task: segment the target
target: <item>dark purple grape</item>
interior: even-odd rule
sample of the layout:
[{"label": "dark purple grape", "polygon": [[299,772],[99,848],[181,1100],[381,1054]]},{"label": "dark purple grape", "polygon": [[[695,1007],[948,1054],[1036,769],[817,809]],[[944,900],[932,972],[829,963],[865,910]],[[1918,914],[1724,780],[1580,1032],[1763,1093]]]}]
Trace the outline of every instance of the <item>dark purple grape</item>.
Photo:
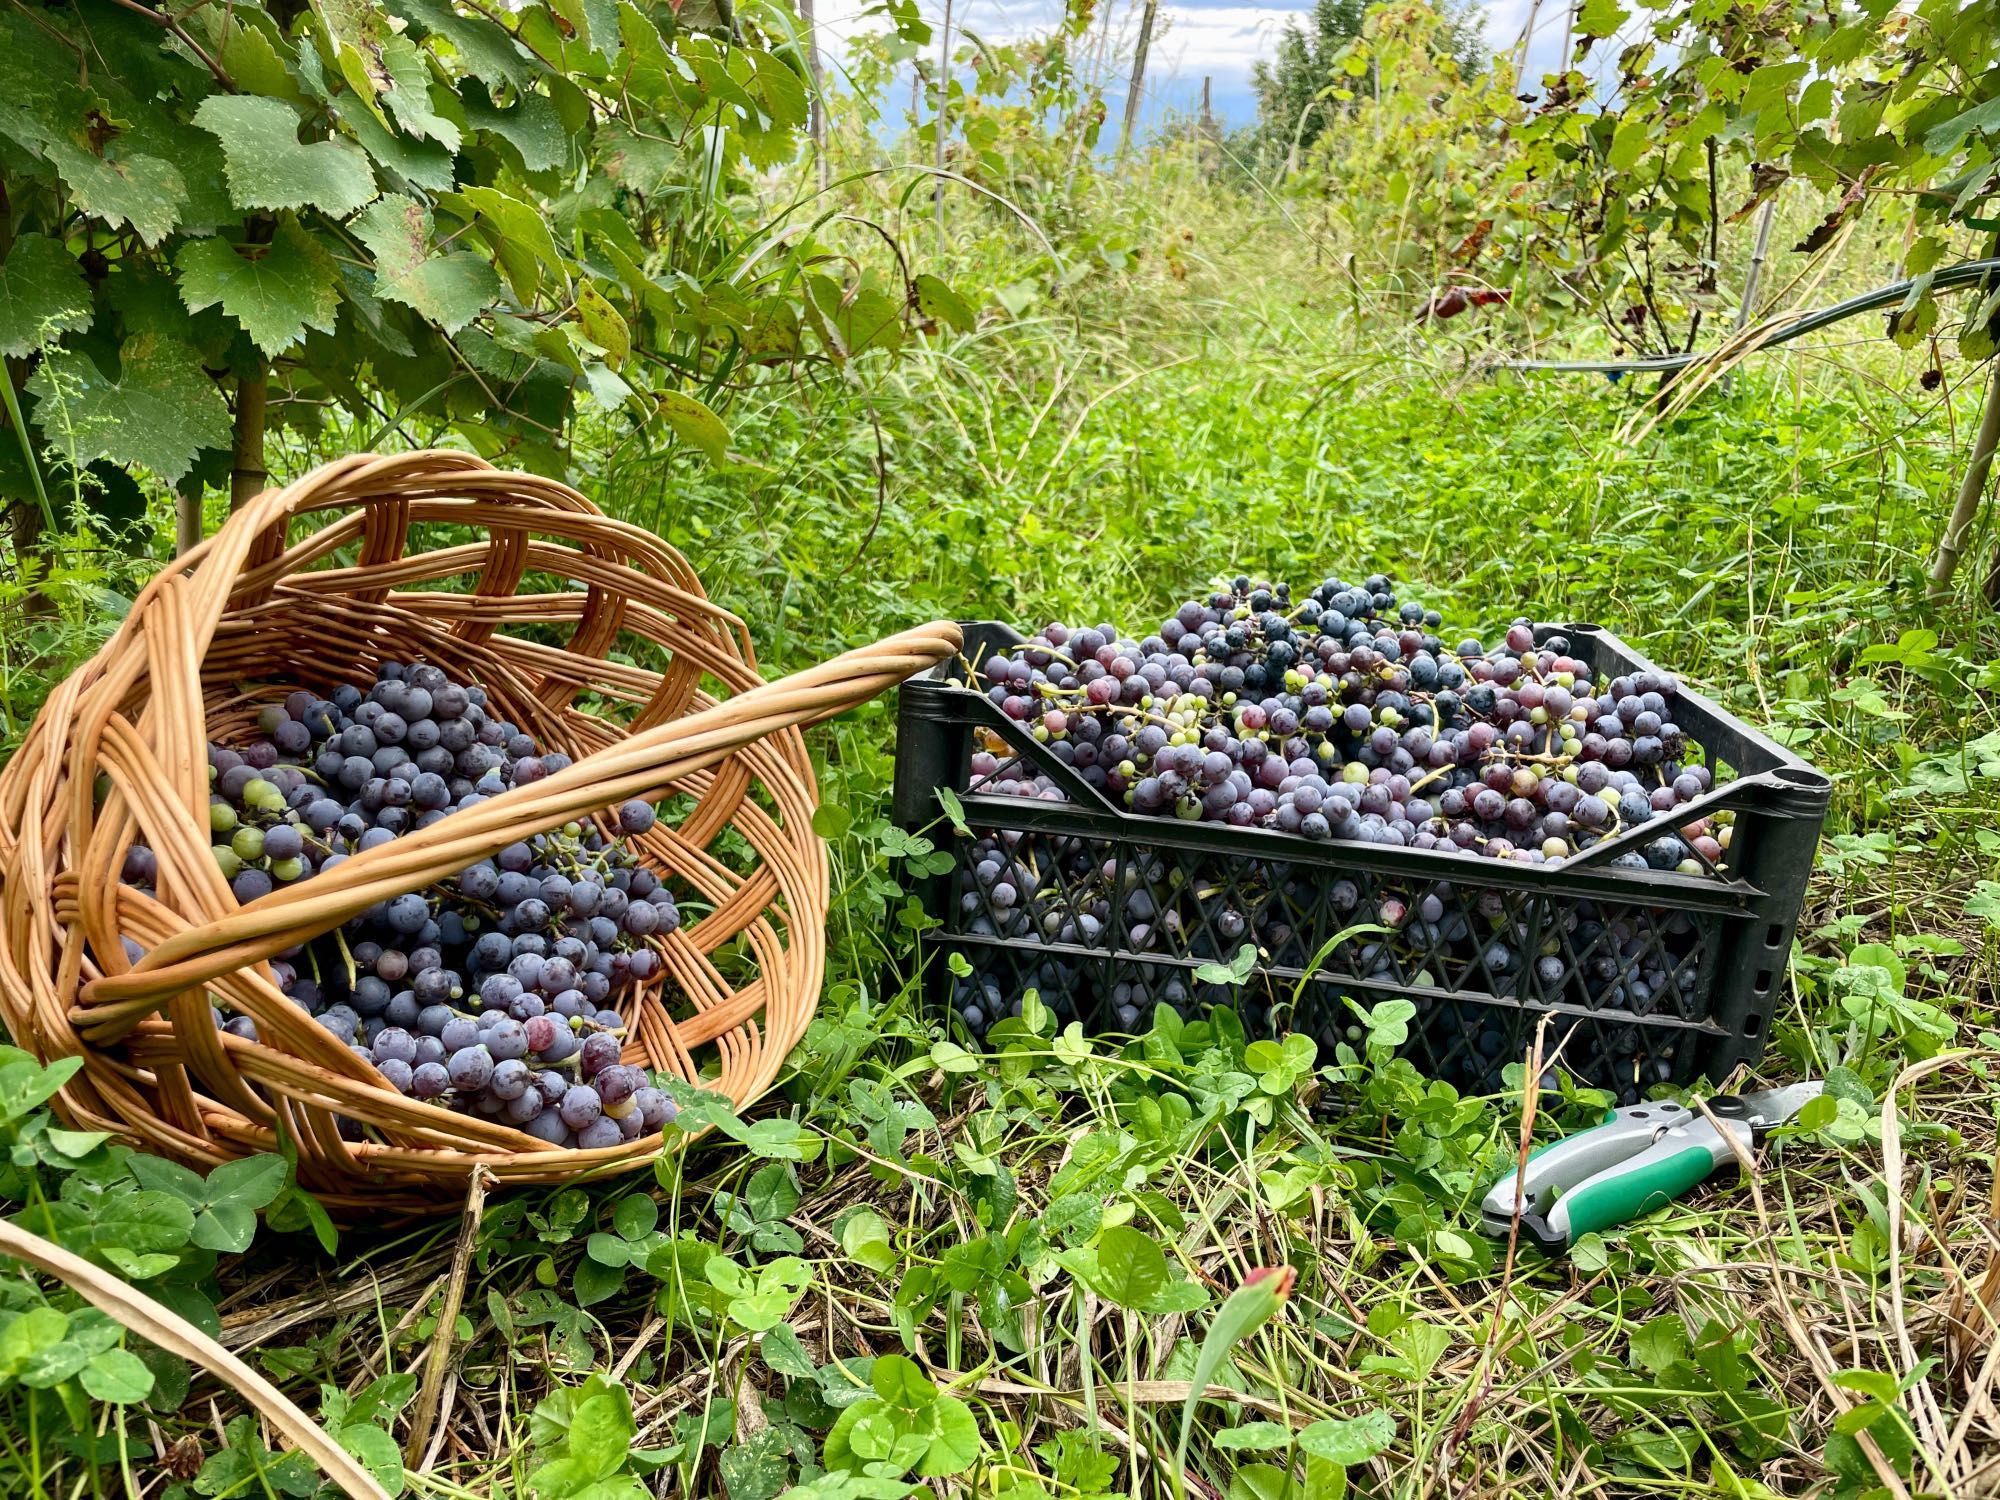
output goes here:
[{"label": "dark purple grape", "polygon": [[591,1034],[583,1039],[580,1055],[579,1066],[582,1076],[587,1079],[595,1077],[602,1069],[616,1063],[621,1050],[618,1040],[607,1032],[599,1031]]},{"label": "dark purple grape", "polygon": [[587,1084],[578,1084],[567,1088],[556,1106],[564,1123],[572,1129],[580,1131],[600,1118],[602,1113],[602,1101],[594,1088]]},{"label": "dark purple grape", "polygon": [[493,1075],[494,1057],[484,1046],[473,1046],[453,1053],[448,1064],[451,1088],[463,1094],[485,1088]]},{"label": "dark purple grape", "polygon": [[[608,1148],[620,1144],[625,1138],[616,1119],[600,1117],[577,1132],[577,1145],[579,1149],[591,1150]],[[566,1094],[564,1104],[569,1101]]]}]

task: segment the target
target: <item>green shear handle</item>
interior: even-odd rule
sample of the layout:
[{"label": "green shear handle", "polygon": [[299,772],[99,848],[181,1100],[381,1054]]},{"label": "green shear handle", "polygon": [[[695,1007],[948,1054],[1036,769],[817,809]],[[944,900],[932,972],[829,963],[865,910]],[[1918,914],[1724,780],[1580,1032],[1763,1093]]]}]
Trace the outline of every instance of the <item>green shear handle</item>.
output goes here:
[{"label": "green shear handle", "polygon": [[1615,1226],[1659,1207],[1707,1178],[1716,1168],[1748,1151],[1772,1129],[1792,1119],[1825,1085],[1809,1080],[1765,1092],[1712,1097],[1705,1111],[1663,1100],[1614,1109],[1600,1124],[1534,1151],[1521,1170],[1511,1170],[1495,1183],[1482,1201],[1482,1229],[1490,1235],[1509,1236],[1517,1217],[1523,1232],[1547,1254],[1561,1254],[1582,1234]]}]

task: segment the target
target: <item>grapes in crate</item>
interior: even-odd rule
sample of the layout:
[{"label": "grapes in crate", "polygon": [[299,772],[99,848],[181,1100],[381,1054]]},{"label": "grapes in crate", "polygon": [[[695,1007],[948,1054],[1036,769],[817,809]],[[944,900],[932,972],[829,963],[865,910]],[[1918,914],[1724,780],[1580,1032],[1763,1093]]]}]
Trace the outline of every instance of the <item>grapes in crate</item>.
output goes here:
[{"label": "grapes in crate", "polygon": [[[1597,678],[1558,635],[1538,643],[1527,622],[1516,622],[1491,649],[1473,638],[1445,647],[1440,614],[1398,599],[1379,575],[1357,586],[1331,579],[1296,601],[1289,587],[1242,579],[1183,605],[1153,633],[1136,640],[1109,626],[1074,628],[1054,622],[1014,651],[975,664],[987,697],[1088,784],[1136,813],[1280,830],[1315,841],[1351,840],[1550,865],[1639,827],[1659,830],[1608,861],[1612,866],[1705,875],[1721,870],[1731,831],[1725,821],[1682,810],[1714,789],[1712,774],[1672,716],[1679,683],[1664,673]],[[1061,800],[1055,780],[1014,758],[1002,736],[990,733],[972,759],[975,790]]]},{"label": "grapes in crate", "polygon": [[[625,1003],[663,968],[654,941],[678,930],[683,917],[671,893],[624,843],[652,829],[655,809],[636,799],[606,812],[616,835],[582,820],[518,842],[436,886],[381,901],[331,933],[278,955],[271,968],[283,992],[399,1091],[419,1100],[505,1122],[554,1147],[605,1148],[658,1130],[676,1115],[672,1099],[641,1069],[620,1062]],[[256,737],[237,747],[210,744],[212,855],[238,901],[246,904],[514,787],[539,781],[571,763],[489,709],[483,689],[454,682],[435,665],[388,662],[366,688],[343,684],[325,699],[303,690],[258,711]],[[158,872],[154,852],[135,844],[124,863],[125,882],[149,890]],[[215,1011],[216,1024],[238,1038],[257,1040],[255,1020]]]}]

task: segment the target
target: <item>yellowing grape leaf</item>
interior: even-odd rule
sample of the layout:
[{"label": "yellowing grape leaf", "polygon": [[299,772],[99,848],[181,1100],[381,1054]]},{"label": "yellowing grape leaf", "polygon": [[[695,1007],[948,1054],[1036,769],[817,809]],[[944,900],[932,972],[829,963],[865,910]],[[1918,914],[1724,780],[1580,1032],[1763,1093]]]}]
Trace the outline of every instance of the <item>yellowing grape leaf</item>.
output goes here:
[{"label": "yellowing grape leaf", "polygon": [[728,431],[720,417],[696,398],[671,390],[653,392],[653,400],[661,418],[677,437],[702,451],[713,462],[721,462],[726,454]]},{"label": "yellowing grape leaf", "polygon": [[603,294],[586,280],[578,289],[577,308],[584,335],[603,352],[606,360],[614,368],[622,364],[629,355],[631,346],[630,330],[624,318]]}]

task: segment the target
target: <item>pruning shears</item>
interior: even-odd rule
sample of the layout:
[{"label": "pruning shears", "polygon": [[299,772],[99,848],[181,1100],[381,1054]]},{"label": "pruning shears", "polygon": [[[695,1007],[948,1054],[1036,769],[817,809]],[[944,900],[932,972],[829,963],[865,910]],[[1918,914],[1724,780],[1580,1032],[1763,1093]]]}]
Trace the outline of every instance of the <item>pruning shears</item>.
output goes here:
[{"label": "pruning shears", "polygon": [[1731,1138],[1747,1152],[1775,1128],[1793,1119],[1825,1087],[1821,1081],[1808,1081],[1773,1090],[1709,1098],[1707,1106],[1713,1122],[1690,1104],[1656,1101],[1614,1109],[1600,1124],[1536,1149],[1526,1163],[1525,1178],[1511,1167],[1482,1200],[1482,1230],[1503,1238],[1511,1232],[1519,1190],[1521,1233],[1548,1255],[1564,1254],[1582,1234],[1616,1226],[1660,1207],[1695,1186],[1737,1155]]}]

